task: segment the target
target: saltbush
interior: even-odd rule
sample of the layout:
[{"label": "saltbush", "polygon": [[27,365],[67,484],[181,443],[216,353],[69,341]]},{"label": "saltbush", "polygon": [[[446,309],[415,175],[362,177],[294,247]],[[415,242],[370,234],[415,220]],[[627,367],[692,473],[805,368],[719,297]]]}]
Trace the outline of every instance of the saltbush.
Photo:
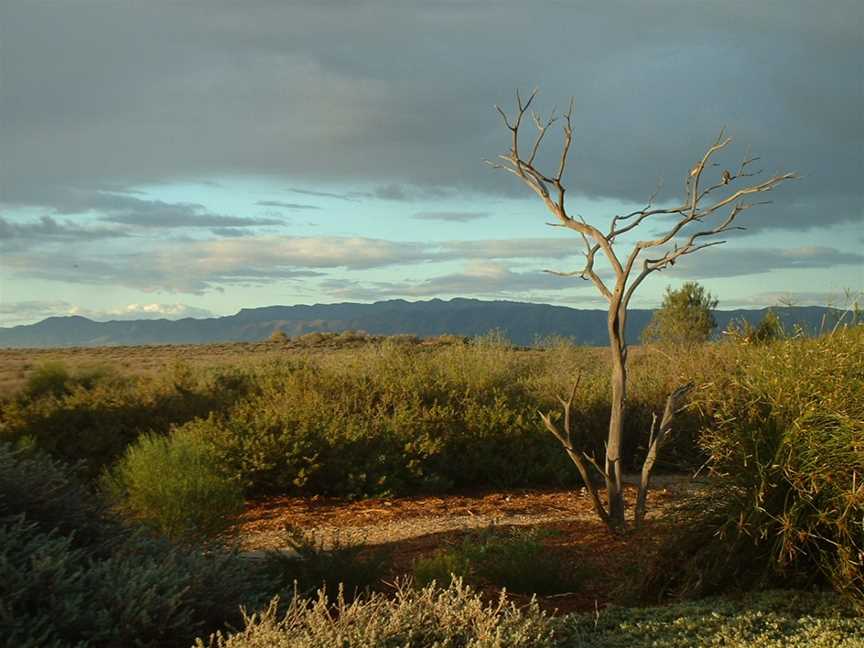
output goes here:
[{"label": "saltbush", "polygon": [[226,529],[241,511],[244,503],[242,487],[226,475],[218,462],[215,450],[194,428],[180,428],[165,436],[152,433],[143,435],[134,445],[130,446],[115,467],[103,478],[103,484],[118,508],[130,517],[151,527],[174,541],[215,537]]},{"label": "saltbush", "polygon": [[710,598],[668,606],[644,608],[624,608],[612,607],[595,614],[572,615],[566,618],[561,634],[566,637],[561,646],[585,648],[688,648],[707,646],[723,646],[729,648],[858,648],[864,644],[864,618],[856,615],[832,595],[787,591],[770,591],[738,598]]},{"label": "saltbush", "polygon": [[96,555],[77,545],[74,536],[45,531],[40,525],[21,517],[0,519],[0,630],[8,646],[178,646],[189,645],[196,634],[211,631],[239,621],[239,605],[260,605],[262,584],[267,582],[244,561],[236,557],[179,550],[165,543],[134,535],[127,537],[108,555]]},{"label": "saltbush", "polygon": [[447,590],[431,586],[418,590],[402,585],[391,598],[378,593],[348,604],[340,594],[331,600],[323,590],[316,599],[295,598],[281,611],[277,600],[261,613],[246,616],[246,629],[232,635],[216,634],[207,643],[200,639],[195,644],[200,648],[208,645],[214,648],[245,648],[255,646],[278,648],[379,648],[383,646],[457,648],[551,648],[556,645],[556,628],[561,624],[540,611],[535,602],[521,609],[502,596],[498,602],[486,603],[480,596],[457,580]]},{"label": "saltbush", "polygon": [[424,586],[434,581],[440,584],[447,584],[454,575],[475,586],[491,586],[519,593],[544,595],[578,591],[581,587],[581,575],[577,566],[561,557],[544,545],[543,540],[548,534],[536,529],[509,528],[503,529],[491,527],[467,535],[460,544],[440,549],[430,556],[416,560],[412,571],[416,583]]},{"label": "saltbush", "polygon": [[295,599],[285,608],[275,601],[263,611],[245,616],[245,628],[233,634],[217,634],[196,641],[196,648],[333,648],[378,648],[386,646],[405,648],[640,648],[690,648],[694,646],[723,646],[734,648],[860,648],[864,634],[864,618],[853,616],[832,597],[788,592],[771,592],[739,600],[715,599],[658,608],[633,609],[611,608],[588,614],[549,617],[534,602],[519,608],[504,597],[490,603],[456,579],[446,590],[431,586],[418,590],[403,584],[391,599],[379,594],[350,603],[322,592],[315,599]]}]

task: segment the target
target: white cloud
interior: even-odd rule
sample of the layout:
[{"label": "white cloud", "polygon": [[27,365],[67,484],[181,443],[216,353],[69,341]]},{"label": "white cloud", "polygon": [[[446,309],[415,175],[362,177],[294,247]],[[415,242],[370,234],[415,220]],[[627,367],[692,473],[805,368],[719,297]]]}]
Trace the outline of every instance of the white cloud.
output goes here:
[{"label": "white cloud", "polygon": [[120,320],[145,319],[179,319],[191,317],[196,318],[210,317],[214,314],[209,310],[180,303],[167,304],[163,303],[133,303],[127,305],[100,311],[78,307],[72,307],[68,314],[73,315],[81,315],[96,320],[109,320],[113,319]]},{"label": "white cloud", "polygon": [[0,305],[0,326],[11,326],[30,323],[50,317],[65,316],[81,316],[98,321],[146,319],[180,319],[189,317],[198,318],[210,317],[214,314],[206,309],[179,303],[134,303],[103,309],[96,309],[84,307],[60,300],[54,301],[35,301],[7,302]]}]

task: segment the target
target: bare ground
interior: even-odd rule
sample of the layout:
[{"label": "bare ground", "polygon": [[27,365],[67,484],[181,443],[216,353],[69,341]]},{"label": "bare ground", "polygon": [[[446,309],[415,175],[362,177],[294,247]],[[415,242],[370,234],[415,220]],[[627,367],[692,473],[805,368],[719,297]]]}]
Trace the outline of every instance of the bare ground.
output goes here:
[{"label": "bare ground", "polygon": [[[391,568],[381,577],[384,581],[409,573],[416,559],[459,540],[470,530],[491,526],[537,527],[556,532],[543,542],[564,559],[578,561],[590,576],[580,592],[541,598],[539,603],[547,609],[560,611],[590,610],[610,604],[615,598],[615,585],[627,570],[638,569],[641,560],[657,543],[656,518],[701,485],[684,476],[659,476],[649,497],[649,519],[644,529],[627,537],[613,537],[596,518],[585,490],[523,490],[351,501],[322,497],[277,497],[249,504],[236,530],[241,549],[251,557],[261,557],[267,551],[287,549],[285,525],[300,528],[317,539],[324,547],[353,544],[388,548],[391,553]],[[630,485],[625,492],[630,504],[635,497],[635,487]]]}]

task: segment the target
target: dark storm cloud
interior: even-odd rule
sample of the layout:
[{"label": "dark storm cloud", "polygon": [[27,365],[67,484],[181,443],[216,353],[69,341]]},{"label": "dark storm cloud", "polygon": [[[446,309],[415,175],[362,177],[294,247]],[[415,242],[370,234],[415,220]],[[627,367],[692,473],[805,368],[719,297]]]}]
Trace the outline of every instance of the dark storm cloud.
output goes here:
[{"label": "dark storm cloud", "polygon": [[316,197],[330,198],[349,201],[358,201],[359,195],[355,193],[340,193],[328,192],[296,188],[290,188],[289,191],[303,195],[306,195]]},{"label": "dark storm cloud", "polygon": [[[241,217],[209,213],[203,205],[195,203],[174,203],[137,197],[138,192],[117,193],[102,190],[60,189],[46,191],[37,204],[61,215],[70,215],[96,213],[103,214],[97,218],[102,222],[146,228],[231,228],[284,225],[286,220],[277,218]],[[40,224],[20,226],[36,231],[40,227],[45,230],[57,230],[61,227],[51,217],[42,217]],[[74,228],[66,224],[66,229],[90,233],[94,236],[120,235],[114,230]],[[10,206],[28,203],[6,200]]]},{"label": "dark storm cloud", "polygon": [[675,267],[669,270],[667,274],[694,279],[729,277],[758,274],[774,270],[811,269],[847,265],[864,267],[864,254],[844,252],[833,248],[821,246],[810,246],[786,249],[756,248],[735,248],[723,246],[682,258]]},{"label": "dark storm cloud", "polygon": [[221,227],[212,229],[211,232],[215,235],[220,237],[233,238],[253,235],[251,230],[231,227]]},{"label": "dark storm cloud", "polygon": [[318,206],[300,203],[296,203],[277,201],[266,201],[257,201],[255,205],[267,207],[298,210],[315,210],[322,209]]},{"label": "dark storm cloud", "polygon": [[119,213],[101,217],[102,221],[139,227],[160,228],[196,228],[205,227],[228,228],[239,228],[257,226],[285,225],[284,219],[227,216],[215,214],[190,212],[172,206],[161,212],[137,212]]},{"label": "dark storm cloud", "polygon": [[21,249],[44,243],[60,241],[76,241],[81,242],[112,238],[124,237],[125,233],[116,230],[103,227],[83,227],[76,224],[60,221],[48,216],[43,216],[36,219],[23,222],[8,220],[0,215],[0,249],[7,250]]},{"label": "dark storm cloud", "polygon": [[398,297],[428,297],[454,295],[472,295],[486,297],[500,297],[504,295],[524,295],[536,291],[559,291],[582,287],[578,283],[544,273],[537,269],[520,272],[514,272],[500,263],[470,264],[462,272],[450,273],[419,281],[375,282],[324,280],[321,286],[328,294],[336,298],[365,300]]},{"label": "dark storm cloud", "polygon": [[400,201],[410,200],[411,198],[408,191],[402,186],[394,183],[378,187],[373,190],[372,195],[376,198],[383,200]]},{"label": "dark storm cloud", "polygon": [[[434,188],[526,194],[512,177],[491,171],[480,162],[508,149],[508,137],[491,106],[512,106],[512,89],[539,86],[543,92],[537,107],[547,110],[575,95],[574,144],[568,178],[573,206],[581,193],[643,202],[663,176],[671,198],[682,177],[724,124],[736,139],[728,165],[749,145],[771,171],[781,168],[801,172],[804,180],[778,193],[777,205],[765,210],[758,226],[804,229],[860,219],[863,130],[861,84],[861,3],[837,0],[826,6],[809,2],[677,1],[595,3],[429,2],[279,3],[196,0],[180,3],[53,2],[34,0],[4,7],[2,151],[16,164],[4,167],[2,183],[6,200],[44,206],[57,188],[153,183],[250,173],[327,183],[370,182],[381,199],[401,199]],[[297,193],[349,200],[357,196],[300,189]]]},{"label": "dark storm cloud", "polygon": [[428,211],[424,212],[418,212],[413,215],[413,218],[421,220],[433,220],[449,222],[466,222],[485,218],[489,216],[489,212],[463,211]]}]

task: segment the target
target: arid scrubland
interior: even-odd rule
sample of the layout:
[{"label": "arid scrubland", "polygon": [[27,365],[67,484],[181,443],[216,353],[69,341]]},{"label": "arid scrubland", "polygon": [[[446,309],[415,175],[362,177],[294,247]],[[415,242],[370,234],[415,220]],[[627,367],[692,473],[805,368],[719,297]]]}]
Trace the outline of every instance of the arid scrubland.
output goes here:
[{"label": "arid scrubland", "polygon": [[[68,645],[94,636],[91,645],[188,645],[229,623],[242,628],[239,605],[264,611],[272,595],[282,595],[279,611],[248,618],[248,629],[216,644],[324,646],[343,636],[350,646],[399,645],[553,646],[688,645],[686,636],[733,645],[856,645],[864,627],[853,611],[864,602],[864,332],[859,326],[814,339],[795,338],[757,345],[731,340],[685,348],[648,346],[632,353],[624,454],[626,467],[637,466],[644,455],[652,418],[674,386],[691,381],[696,385],[659,460],[658,471],[709,475],[708,485],[649,527],[658,540],[620,600],[650,604],[693,599],[678,606],[549,618],[533,608],[498,607],[489,593],[518,577],[519,556],[542,556],[541,535],[480,535],[417,562],[413,575],[420,583],[450,571],[476,583],[479,594],[456,583],[448,589],[388,589],[375,579],[382,557],[348,547],[331,551],[300,543],[305,563],[285,559],[255,563],[213,548],[231,535],[231,523],[245,503],[276,495],[384,497],[491,489],[557,487],[579,489],[578,473],[538,418],[582,375],[573,410],[580,441],[601,456],[608,423],[609,376],[605,351],[551,340],[535,348],[517,349],[495,334],[473,340],[369,339],[359,334],[241,345],[145,349],[87,349],[31,353],[3,351],[6,394],[0,406],[2,552],[0,623],[23,645]],[[339,580],[379,591],[345,604],[332,600]],[[800,589],[805,593],[697,600],[780,587]],[[307,601],[321,581],[330,583],[328,603]],[[570,580],[558,589],[579,588],[580,564],[568,564]],[[18,558],[39,569],[13,570]],[[540,592],[553,578],[526,586]],[[48,582],[63,595],[44,596]],[[813,588],[838,592],[813,597]]]}]

